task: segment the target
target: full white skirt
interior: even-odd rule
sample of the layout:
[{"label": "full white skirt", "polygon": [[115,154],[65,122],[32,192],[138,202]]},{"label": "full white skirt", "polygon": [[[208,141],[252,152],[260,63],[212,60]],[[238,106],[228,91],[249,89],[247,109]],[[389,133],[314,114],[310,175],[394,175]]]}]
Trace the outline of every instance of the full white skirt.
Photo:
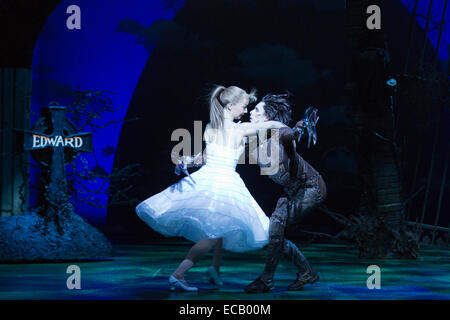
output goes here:
[{"label": "full white skirt", "polygon": [[208,238],[223,238],[223,245],[224,249],[235,252],[242,252],[259,249],[265,246],[268,242],[269,219],[251,195],[238,173],[234,170],[229,168],[224,169],[205,165],[190,175],[195,183],[188,177],[183,178],[177,183],[140,203],[136,208],[137,215],[154,230],[166,236],[174,236],[183,237],[194,242]]}]

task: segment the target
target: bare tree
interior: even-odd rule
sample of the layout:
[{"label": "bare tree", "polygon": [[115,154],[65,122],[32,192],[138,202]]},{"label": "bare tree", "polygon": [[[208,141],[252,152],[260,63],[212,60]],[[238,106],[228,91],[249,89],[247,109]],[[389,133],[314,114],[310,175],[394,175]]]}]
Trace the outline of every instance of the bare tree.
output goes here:
[{"label": "bare tree", "polygon": [[[86,155],[82,154],[77,155],[83,165],[80,171],[75,161],[69,163],[72,169],[68,177],[68,181],[69,189],[77,200],[90,205],[96,208],[105,208],[113,205],[126,203],[135,204],[139,200],[128,197],[127,195],[132,186],[125,182],[138,174],[136,170],[139,164],[131,164],[121,168],[114,168],[111,173],[108,173],[101,167],[94,148],[93,154],[95,165],[91,170]],[[125,119],[110,120],[100,124],[101,120],[105,118],[106,114],[117,112],[120,108],[115,108],[111,99],[107,94],[114,94],[114,92],[97,90],[75,90],[75,100],[68,108],[68,116],[74,123],[78,130],[85,130],[90,132],[97,133],[104,128],[122,123]],[[98,196],[103,194],[108,196],[109,200],[107,204],[101,204]],[[130,121],[136,120],[137,118],[126,119]],[[97,184],[94,188],[89,186],[93,184]]]}]

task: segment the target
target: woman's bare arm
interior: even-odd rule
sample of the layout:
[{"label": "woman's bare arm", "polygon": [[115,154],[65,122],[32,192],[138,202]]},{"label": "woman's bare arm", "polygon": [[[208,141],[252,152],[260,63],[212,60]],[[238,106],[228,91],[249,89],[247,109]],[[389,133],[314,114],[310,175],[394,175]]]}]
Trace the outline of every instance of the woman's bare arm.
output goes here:
[{"label": "woman's bare arm", "polygon": [[280,122],[271,120],[272,121],[267,121],[263,122],[255,123],[246,122],[238,124],[237,127],[241,133],[243,137],[248,136],[253,136],[255,135],[259,132],[257,131],[275,129],[279,129],[283,127],[286,127],[286,125]]}]

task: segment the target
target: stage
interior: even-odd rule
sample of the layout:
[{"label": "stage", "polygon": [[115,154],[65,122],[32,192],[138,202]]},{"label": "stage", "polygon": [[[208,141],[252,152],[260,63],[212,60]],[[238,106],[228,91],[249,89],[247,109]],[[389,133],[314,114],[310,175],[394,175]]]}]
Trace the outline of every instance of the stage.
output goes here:
[{"label": "stage", "polygon": [[[236,299],[281,299],[285,300],[314,299],[450,299],[450,251],[433,249],[422,249],[418,260],[361,260],[356,258],[357,252],[343,245],[323,244],[310,244],[302,250],[320,275],[320,281],[312,285],[307,284],[302,292],[287,292],[286,287],[295,277],[295,268],[283,259],[276,272],[276,288],[273,293],[261,294],[246,294],[243,290],[244,286],[254,279],[263,269],[265,254],[264,250],[241,254],[225,252],[221,271],[224,285],[220,290],[216,289],[206,281],[205,272],[211,258],[211,253],[197,264],[186,276],[189,283],[199,287],[199,293],[168,292],[167,278],[188,251],[189,244],[164,241],[153,245],[115,245],[116,257],[110,261],[58,263],[16,264],[0,264],[0,299],[37,299],[41,300],[54,299],[165,299],[207,300]],[[367,267],[375,264],[381,268],[381,289],[369,290],[366,285],[367,278],[371,275],[366,273]],[[70,274],[66,273],[67,267],[74,264],[81,268],[81,289],[67,289],[66,282]]]}]

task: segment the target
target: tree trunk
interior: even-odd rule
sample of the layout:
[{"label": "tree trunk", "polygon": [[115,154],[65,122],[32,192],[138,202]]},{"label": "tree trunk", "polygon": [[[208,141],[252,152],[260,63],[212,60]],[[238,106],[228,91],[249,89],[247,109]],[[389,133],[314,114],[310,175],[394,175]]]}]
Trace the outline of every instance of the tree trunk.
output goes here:
[{"label": "tree trunk", "polygon": [[[352,54],[352,81],[355,85],[352,102],[353,116],[356,127],[358,169],[361,180],[361,192],[359,216],[354,216],[350,234],[361,258],[415,258],[417,254],[417,245],[416,236],[407,230],[402,208],[403,196],[399,166],[393,140],[394,134],[393,112],[396,108],[390,108],[389,97],[392,93],[386,83],[389,75],[389,56],[385,41],[384,30],[365,30],[365,24],[360,24],[361,29],[358,33],[350,26],[349,39],[355,45],[351,48]],[[366,7],[370,4],[363,1],[348,1],[348,15],[362,14],[366,11],[356,10],[362,7]],[[373,1],[369,3],[381,5],[381,1]],[[354,19],[355,22],[362,19]]]}]

